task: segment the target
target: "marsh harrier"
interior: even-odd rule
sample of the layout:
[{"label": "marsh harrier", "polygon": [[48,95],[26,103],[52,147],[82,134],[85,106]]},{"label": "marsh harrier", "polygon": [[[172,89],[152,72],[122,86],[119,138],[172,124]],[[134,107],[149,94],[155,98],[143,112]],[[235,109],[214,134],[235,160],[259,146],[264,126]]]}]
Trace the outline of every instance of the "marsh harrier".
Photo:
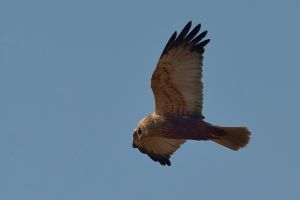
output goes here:
[{"label": "marsh harrier", "polygon": [[203,93],[202,72],[204,47],[209,43],[209,39],[203,40],[207,34],[207,30],[199,34],[201,25],[199,24],[190,31],[192,22],[188,22],[178,36],[176,32],[171,36],[162,53],[151,79],[151,86],[154,94],[155,102],[155,109],[154,113],[142,119],[138,124],[134,131],[133,138],[133,147],[146,154],[153,160],[158,162],[162,165],[171,165],[170,156],[187,140],[210,140],[233,150],[237,150],[247,145],[250,138],[250,133],[246,127],[225,127],[213,125],[205,121],[202,113]]}]

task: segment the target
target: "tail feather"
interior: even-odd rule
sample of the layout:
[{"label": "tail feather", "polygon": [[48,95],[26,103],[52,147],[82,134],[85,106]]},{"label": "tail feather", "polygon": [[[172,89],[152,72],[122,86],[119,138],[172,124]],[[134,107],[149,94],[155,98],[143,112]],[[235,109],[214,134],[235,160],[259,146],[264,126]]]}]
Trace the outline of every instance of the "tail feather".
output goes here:
[{"label": "tail feather", "polygon": [[251,133],[250,132],[246,127],[222,127],[216,126],[217,129],[221,129],[221,130],[226,133],[222,136],[218,136],[212,139],[211,140],[217,143],[233,150],[238,150],[241,148],[245,147],[248,143],[249,142]]}]

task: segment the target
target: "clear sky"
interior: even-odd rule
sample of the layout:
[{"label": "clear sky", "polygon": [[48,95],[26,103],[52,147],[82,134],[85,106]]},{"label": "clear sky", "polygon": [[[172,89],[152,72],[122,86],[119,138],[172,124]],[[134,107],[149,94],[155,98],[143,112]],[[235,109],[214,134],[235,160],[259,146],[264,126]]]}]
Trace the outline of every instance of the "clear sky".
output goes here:
[{"label": "clear sky", "polygon": [[[233,200],[288,199],[300,199],[300,151],[299,147],[300,135],[300,56],[299,52],[300,42],[300,1],[239,1],[125,1],[68,1],[64,0],[40,1],[16,1],[0,0],[0,200],[37,200],[128,199],[132,200],[173,199],[229,199]],[[208,122],[226,126],[243,125],[248,126],[252,133],[252,140],[247,148],[234,152],[211,142],[187,142],[172,158],[172,167],[163,167],[131,147],[133,130],[141,118],[153,112],[154,100],[150,85],[150,78],[166,42],[174,30],[181,30],[190,19],[194,24],[202,23],[203,30],[207,29],[211,41],[206,49],[204,64],[204,114]]]}]

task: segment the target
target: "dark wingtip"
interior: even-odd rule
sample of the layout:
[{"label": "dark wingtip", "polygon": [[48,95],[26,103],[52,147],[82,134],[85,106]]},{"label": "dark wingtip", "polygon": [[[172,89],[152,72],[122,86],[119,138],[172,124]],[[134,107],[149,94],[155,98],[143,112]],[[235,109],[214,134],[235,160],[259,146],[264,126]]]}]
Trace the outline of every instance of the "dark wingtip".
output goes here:
[{"label": "dark wingtip", "polygon": [[192,40],[191,43],[195,45],[199,42],[206,36],[208,32],[206,31],[205,31],[201,33]]},{"label": "dark wingtip", "polygon": [[204,47],[210,42],[210,39],[207,39],[205,40],[198,44],[201,46]]},{"label": "dark wingtip", "polygon": [[147,153],[146,151],[146,153],[152,160],[161,163],[159,164],[166,166],[164,165],[170,166],[171,164],[170,159],[169,161],[170,156],[166,156],[155,154]]},{"label": "dark wingtip", "polygon": [[165,160],[161,160],[157,161],[162,165],[165,166],[171,166],[171,163],[169,159]]},{"label": "dark wingtip", "polygon": [[171,163],[169,159],[168,162],[166,164],[169,166],[171,166]]},{"label": "dark wingtip", "polygon": [[[192,26],[192,21],[190,21],[192,20],[188,21],[182,30],[186,29],[187,27],[188,29]],[[189,28],[188,28],[188,27],[189,27]]]},{"label": "dark wingtip", "polygon": [[201,54],[204,52],[204,47],[210,41],[209,39],[202,41],[203,38],[207,35],[207,31],[204,31],[198,35],[197,35],[201,28],[201,24],[196,25],[193,29],[194,30],[190,31],[192,23],[192,21],[189,21],[182,30],[179,34],[177,38],[176,37],[177,33],[175,31],[167,43],[161,55],[161,58],[171,49],[179,45],[183,45],[186,47],[190,48],[191,51],[196,51]]},{"label": "dark wingtip", "polygon": [[185,38],[185,41],[188,42],[192,40],[198,33],[201,27],[201,24],[199,24],[195,27],[194,28]]},{"label": "dark wingtip", "polygon": [[177,35],[177,31],[175,31],[169,39],[161,55],[161,57],[167,52],[175,41]]},{"label": "dark wingtip", "polygon": [[192,23],[193,22],[189,21],[182,30],[178,36],[176,40],[177,44],[178,43],[182,42],[185,37],[188,33],[191,27]]},{"label": "dark wingtip", "polygon": [[185,25],[191,27],[192,23],[191,19],[190,21],[187,21],[189,22]]},{"label": "dark wingtip", "polygon": [[191,51],[196,51],[201,54],[203,54],[205,50],[204,51],[204,47],[210,42],[210,39],[206,39],[208,40],[205,40],[191,47]]}]

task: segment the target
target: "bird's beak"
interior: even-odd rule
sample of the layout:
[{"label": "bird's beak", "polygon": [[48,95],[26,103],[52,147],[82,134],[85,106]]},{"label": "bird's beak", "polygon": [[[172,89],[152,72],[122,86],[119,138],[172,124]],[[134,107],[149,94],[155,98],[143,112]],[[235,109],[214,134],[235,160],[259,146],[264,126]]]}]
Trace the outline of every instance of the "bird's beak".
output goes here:
[{"label": "bird's beak", "polygon": [[137,133],[136,130],[134,130],[133,137],[132,147],[135,148],[137,148],[137,146],[134,142],[135,138],[137,137]]},{"label": "bird's beak", "polygon": [[133,148],[137,148],[137,147],[133,141],[132,146]]}]

